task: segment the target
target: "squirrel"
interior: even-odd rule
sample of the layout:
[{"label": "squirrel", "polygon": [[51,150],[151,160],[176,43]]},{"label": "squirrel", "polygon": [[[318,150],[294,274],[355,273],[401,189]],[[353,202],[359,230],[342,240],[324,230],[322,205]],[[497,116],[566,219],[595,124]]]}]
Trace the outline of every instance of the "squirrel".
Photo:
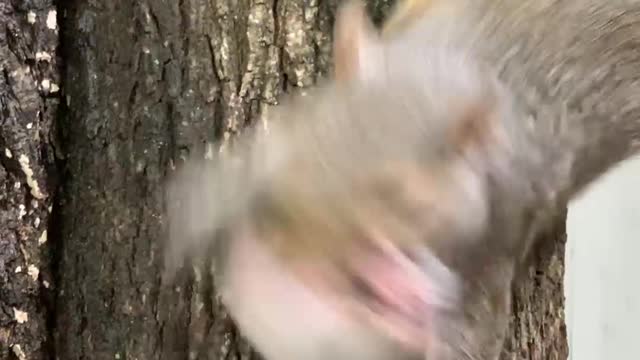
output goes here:
[{"label": "squirrel", "polygon": [[498,359],[509,319],[512,286],[538,235],[577,194],[605,172],[638,151],[640,74],[639,31],[640,2],[593,0],[407,0],[399,4],[380,31],[376,30],[359,1],[348,0],[337,13],[334,34],[334,76],[302,97],[293,95],[270,114],[268,135],[253,130],[245,134],[226,158],[187,161],[172,177],[167,194],[169,233],[167,247],[168,273],[175,270],[182,259],[215,244],[217,287],[236,325],[267,360],[320,359],[427,360]]}]

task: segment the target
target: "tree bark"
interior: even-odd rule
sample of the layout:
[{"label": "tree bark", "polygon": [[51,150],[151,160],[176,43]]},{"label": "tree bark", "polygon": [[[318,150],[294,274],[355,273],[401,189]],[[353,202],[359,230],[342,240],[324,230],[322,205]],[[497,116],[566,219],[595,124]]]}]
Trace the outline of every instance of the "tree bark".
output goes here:
[{"label": "tree bark", "polygon": [[54,138],[52,128],[57,113],[60,81],[57,56],[58,36],[57,14],[52,1],[0,0],[0,359],[46,359],[51,351],[50,312],[53,296],[50,243],[47,229],[51,219],[52,196],[55,191],[55,177]]},{"label": "tree bark", "polygon": [[513,294],[513,312],[502,355],[500,360],[567,360],[569,353],[565,320],[564,277],[565,270],[566,214],[566,209],[550,230],[541,236],[542,238],[534,252],[531,266],[527,270],[517,281]]},{"label": "tree bark", "polygon": [[[62,3],[65,26],[63,36],[65,114],[59,119],[64,156],[63,180],[58,211],[60,233],[56,319],[55,357],[65,360],[88,359],[248,359],[255,356],[233,326],[216,294],[207,263],[194,267],[171,288],[163,287],[160,279],[162,255],[160,246],[163,234],[163,182],[170,166],[195,148],[216,139],[225,139],[255,123],[283,93],[310,86],[329,71],[333,14],[338,0],[200,0],[160,1],[69,0]],[[563,236],[552,235],[553,250],[539,259],[535,269],[515,294],[515,313],[504,359],[566,359],[562,289],[563,267]],[[390,3],[380,1],[370,4],[376,19],[382,18]]]}]

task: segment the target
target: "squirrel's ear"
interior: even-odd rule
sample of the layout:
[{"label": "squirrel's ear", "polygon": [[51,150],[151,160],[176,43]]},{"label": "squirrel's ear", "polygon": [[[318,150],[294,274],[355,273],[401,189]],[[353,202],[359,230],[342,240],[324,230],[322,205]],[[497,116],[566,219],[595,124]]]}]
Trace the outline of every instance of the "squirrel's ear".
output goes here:
[{"label": "squirrel's ear", "polygon": [[337,12],[334,30],[334,76],[337,81],[343,83],[347,83],[358,78],[362,79],[370,76],[376,69],[371,68],[381,61],[381,54],[377,53],[380,48],[380,42],[379,35],[373,24],[367,15],[364,3],[358,0],[347,0],[345,4],[340,7]]}]

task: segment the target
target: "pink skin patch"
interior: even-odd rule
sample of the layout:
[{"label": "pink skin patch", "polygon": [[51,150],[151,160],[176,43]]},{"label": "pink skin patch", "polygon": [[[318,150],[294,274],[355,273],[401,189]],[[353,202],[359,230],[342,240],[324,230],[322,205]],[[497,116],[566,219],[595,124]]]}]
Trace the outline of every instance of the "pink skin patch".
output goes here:
[{"label": "pink skin patch", "polygon": [[379,252],[365,254],[354,259],[352,268],[359,280],[363,282],[369,293],[370,302],[365,306],[360,306],[356,311],[364,311],[369,321],[393,338],[406,346],[416,349],[424,349],[427,345],[431,329],[429,322],[434,306],[432,302],[433,293],[432,288],[433,283],[427,274],[388,241],[378,241]]},{"label": "pink skin patch", "polygon": [[[412,322],[424,322],[428,311],[428,288],[427,283],[428,279],[420,279],[419,276],[411,276],[408,269],[404,268],[401,264],[385,256],[377,255],[367,256],[363,259],[357,259],[355,267],[360,279],[367,285],[369,290],[379,303],[380,307],[389,307],[400,317],[405,317],[409,319],[413,319]],[[425,283],[417,283],[421,281]]]},{"label": "pink skin patch", "polygon": [[356,360],[374,359],[380,343],[375,340],[375,328],[356,319],[352,310],[362,307],[357,301],[350,307],[346,306],[347,300],[354,299],[350,294],[331,287],[331,268],[306,264],[293,271],[282,263],[260,242],[256,241],[252,234],[244,233],[235,238],[231,244],[224,282],[221,289],[223,298],[234,319],[244,333],[267,359],[282,359],[286,360],[305,359],[320,360],[325,346],[339,347],[342,354],[351,354],[339,358]]},{"label": "pink skin patch", "polygon": [[[271,304],[274,308],[268,311],[294,316],[307,317],[313,313],[317,319],[316,326],[336,327],[365,327],[383,334],[409,350],[423,353],[427,352],[433,330],[429,321],[434,310],[432,278],[388,241],[377,241],[377,251],[369,252],[363,251],[349,264],[351,273],[362,284],[362,290],[336,267],[323,262],[311,263],[307,261],[289,264],[295,268],[293,272],[278,261],[248,235],[236,239],[235,256],[241,256],[233,267],[240,265],[245,269],[236,270],[252,277],[243,279],[235,278],[235,287],[239,286],[245,296],[261,298],[263,302],[261,308]],[[233,302],[244,301],[237,298]],[[259,281],[256,277],[264,279]]]}]

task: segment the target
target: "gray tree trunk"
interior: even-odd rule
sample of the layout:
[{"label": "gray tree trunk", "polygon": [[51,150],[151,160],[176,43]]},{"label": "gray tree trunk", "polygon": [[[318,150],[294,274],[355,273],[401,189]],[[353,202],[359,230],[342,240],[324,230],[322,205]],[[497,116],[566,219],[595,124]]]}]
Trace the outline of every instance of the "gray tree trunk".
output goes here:
[{"label": "gray tree trunk", "polygon": [[52,348],[50,328],[54,290],[51,269],[51,233],[48,229],[51,222],[52,199],[55,192],[55,163],[52,127],[58,111],[60,78],[57,63],[58,28],[56,11],[51,0],[30,1],[24,0],[0,0],[0,359],[48,359]]},{"label": "gray tree trunk", "polygon": [[[33,84],[54,76],[22,55],[25,47],[0,37],[0,65],[7,69],[0,81],[0,98],[3,147],[13,146],[14,159],[2,158],[1,176],[19,180],[21,188],[5,185],[0,208],[13,237],[0,237],[0,339],[0,359],[11,359],[3,344],[20,344],[30,359],[248,359],[254,356],[232,324],[218,300],[205,263],[170,288],[161,287],[161,239],[163,235],[163,182],[171,163],[205,142],[231,136],[252,123],[284,93],[312,85],[330,69],[331,31],[336,0],[202,0],[160,1],[66,0],[61,4],[64,109],[58,119],[63,156],[59,205],[54,208],[56,243],[56,308],[47,315],[42,286],[26,285],[31,277],[14,273],[17,265],[27,269],[32,262],[46,269],[42,250],[38,250],[35,216],[43,223],[47,221],[48,191],[37,207],[31,205],[33,188],[17,160],[20,153],[28,156],[43,192],[50,155],[43,155],[54,106]],[[503,359],[566,359],[567,349],[564,327],[562,282],[563,278],[564,228],[551,232],[534,265],[514,293],[514,315]],[[33,118],[40,109],[38,141],[15,130],[16,136],[4,129],[14,119]],[[39,31],[27,38],[23,21],[27,16],[0,0],[0,20],[5,13],[18,24],[18,34],[37,44],[48,36]],[[37,68],[29,81],[4,81],[13,72],[27,66]],[[15,321],[11,307],[18,305],[30,314],[28,327]],[[371,3],[376,20],[382,18],[389,3]],[[11,221],[11,212],[22,203],[28,214]],[[46,348],[47,335],[55,324],[55,347]],[[18,238],[29,218],[27,238]],[[8,115],[17,105],[23,109],[21,115]],[[16,61],[6,62],[5,47]],[[30,6],[49,2],[23,0]],[[15,96],[2,95],[7,86]]]}]

